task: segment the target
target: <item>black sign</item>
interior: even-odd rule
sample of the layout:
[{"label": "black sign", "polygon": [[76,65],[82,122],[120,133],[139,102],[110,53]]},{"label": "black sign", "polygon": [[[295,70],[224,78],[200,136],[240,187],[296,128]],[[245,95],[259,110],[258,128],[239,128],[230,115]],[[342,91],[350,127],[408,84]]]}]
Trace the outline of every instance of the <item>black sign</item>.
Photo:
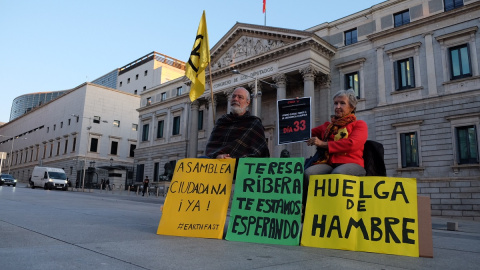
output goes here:
[{"label": "black sign", "polygon": [[311,137],[311,113],[310,111],[311,101],[310,97],[303,97],[305,98],[286,99],[277,101],[278,123],[278,144],[284,144],[298,142],[303,142]]}]

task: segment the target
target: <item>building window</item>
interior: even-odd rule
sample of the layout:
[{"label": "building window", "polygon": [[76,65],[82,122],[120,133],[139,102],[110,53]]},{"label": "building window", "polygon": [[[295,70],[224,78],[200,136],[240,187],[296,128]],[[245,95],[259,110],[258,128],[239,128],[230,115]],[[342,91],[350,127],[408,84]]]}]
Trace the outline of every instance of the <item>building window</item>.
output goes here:
[{"label": "building window", "polygon": [[353,30],[345,31],[344,35],[345,37],[345,45],[349,45],[352,44],[357,43],[357,29],[351,29]]},{"label": "building window", "polygon": [[44,145],[43,149],[44,147],[43,152],[43,159],[45,159],[46,158],[47,146],[45,143]]},{"label": "building window", "polygon": [[69,139],[65,140],[64,150],[64,154],[68,153],[67,152],[68,146],[68,140]]},{"label": "building window", "polygon": [[101,120],[100,116],[94,116],[93,121],[93,123],[100,123],[100,118]]},{"label": "building window", "polygon": [[119,86],[120,87],[122,87],[122,81],[120,81]]},{"label": "building window", "polygon": [[175,116],[173,120],[173,126],[172,135],[176,135],[180,134],[180,116]]},{"label": "building window", "polygon": [[409,10],[405,10],[405,11],[397,13],[393,15],[394,17],[394,27],[397,27],[410,23],[410,21]]},{"label": "building window", "polygon": [[144,76],[147,76],[148,74],[148,70],[145,70],[144,72]]},{"label": "building window", "polygon": [[120,120],[114,120],[113,122],[113,126],[119,128],[120,126]]},{"label": "building window", "polygon": [[134,93],[136,96],[138,91],[136,89],[135,91],[134,89]]},{"label": "building window", "polygon": [[56,128],[56,124],[53,125],[53,129],[55,132]]},{"label": "building window", "polygon": [[163,138],[164,130],[164,121],[162,120],[160,121],[158,121],[157,132],[157,138]]},{"label": "building window", "polygon": [[60,128],[63,128],[63,122],[60,123]]},{"label": "building window", "polygon": [[467,77],[472,77],[469,51],[467,44],[458,46],[449,49],[450,62],[451,76],[452,80]]},{"label": "building window", "polygon": [[165,101],[167,96],[166,93],[167,92],[163,92],[162,94],[161,92],[161,101]]},{"label": "building window", "polygon": [[419,167],[418,150],[418,141],[416,132],[411,132],[409,133],[401,133],[400,136],[401,146],[401,150],[402,168],[413,167]]},{"label": "building window", "polygon": [[57,148],[56,155],[58,156],[60,152],[60,144],[61,146],[60,140],[57,144]]},{"label": "building window", "polygon": [[356,94],[357,98],[360,98],[360,91],[359,74],[358,72],[354,72],[345,75],[345,85],[346,89],[350,89],[354,90],[355,94]]},{"label": "building window", "polygon": [[198,114],[198,130],[203,130],[203,112],[205,111],[201,110],[200,110]]},{"label": "building window", "polygon": [[138,124],[132,124],[132,129],[133,131],[137,131],[138,129]]},{"label": "building window", "polygon": [[53,151],[54,146],[52,142],[50,146],[52,146],[50,148],[49,157],[52,157]]},{"label": "building window", "polygon": [[91,138],[90,151],[91,152],[97,152],[98,144],[98,139],[96,138]]},{"label": "building window", "polygon": [[72,148],[72,152],[75,152],[76,148],[76,137],[74,137],[73,140]]},{"label": "building window", "polygon": [[137,73],[135,79],[138,80],[139,76]]},{"label": "building window", "polygon": [[445,11],[454,10],[452,9],[458,8],[463,6],[463,0],[444,0],[444,7]]},{"label": "building window", "polygon": [[143,125],[142,134],[142,141],[148,141],[149,125],[150,124],[145,124]]},{"label": "building window", "polygon": [[118,146],[118,142],[116,141],[112,141],[111,144],[111,149],[110,154],[113,155],[117,155]]},{"label": "building window", "polygon": [[147,107],[149,105],[151,105],[152,99],[151,101],[151,97],[147,97],[146,102]]},{"label": "building window", "polygon": [[400,60],[394,63],[394,67],[395,85],[396,90],[401,90],[415,87],[414,62],[413,58],[411,57],[406,59]]},{"label": "building window", "polygon": [[131,83],[130,82],[130,78],[127,79],[127,84]]},{"label": "building window", "polygon": [[68,119],[68,125],[72,124],[71,123],[71,119]]},{"label": "building window", "polygon": [[470,126],[456,127],[456,134],[458,157],[458,164],[475,164],[479,163],[478,150],[477,134],[475,126],[471,125]]},{"label": "building window", "polygon": [[129,158],[130,157],[134,157],[134,152],[136,148],[136,145],[134,144],[130,144]]},{"label": "building window", "polygon": [[146,86],[144,86],[143,89],[144,92],[146,90]]},{"label": "building window", "polygon": [[183,87],[178,87],[176,90],[176,96],[178,96],[182,95],[182,93]]}]

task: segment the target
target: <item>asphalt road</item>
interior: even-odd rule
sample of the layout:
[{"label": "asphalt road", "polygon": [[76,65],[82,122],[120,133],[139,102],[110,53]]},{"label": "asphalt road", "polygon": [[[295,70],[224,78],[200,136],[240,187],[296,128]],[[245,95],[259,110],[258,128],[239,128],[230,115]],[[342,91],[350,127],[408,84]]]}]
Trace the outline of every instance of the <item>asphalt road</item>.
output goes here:
[{"label": "asphalt road", "polygon": [[459,220],[459,231],[453,232],[446,229],[446,219],[433,219],[434,258],[417,258],[380,254],[314,248],[298,246],[287,246],[247,243],[220,240],[166,236],[156,234],[164,198],[135,196],[133,192],[129,195],[125,192],[118,194],[93,192],[89,193],[24,188],[20,185],[16,188],[0,186],[0,270],[17,269],[180,269],[365,269],[479,269],[480,261],[480,222]]}]

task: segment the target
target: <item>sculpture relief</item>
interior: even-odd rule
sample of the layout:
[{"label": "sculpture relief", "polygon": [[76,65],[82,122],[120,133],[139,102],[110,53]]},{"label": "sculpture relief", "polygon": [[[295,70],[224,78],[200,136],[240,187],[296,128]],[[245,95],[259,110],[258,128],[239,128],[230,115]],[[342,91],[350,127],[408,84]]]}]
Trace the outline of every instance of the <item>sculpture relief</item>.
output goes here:
[{"label": "sculpture relief", "polygon": [[233,65],[238,62],[250,57],[261,54],[268,51],[276,49],[285,45],[283,41],[279,40],[269,40],[250,37],[242,37],[215,62],[212,66],[212,70],[216,70]]}]

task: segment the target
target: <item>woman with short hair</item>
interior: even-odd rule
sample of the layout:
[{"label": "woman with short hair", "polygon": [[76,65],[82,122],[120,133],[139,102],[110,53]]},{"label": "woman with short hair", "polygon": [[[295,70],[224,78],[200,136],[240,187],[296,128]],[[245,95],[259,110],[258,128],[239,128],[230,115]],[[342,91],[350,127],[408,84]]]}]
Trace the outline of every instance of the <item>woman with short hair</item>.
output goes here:
[{"label": "woman with short hair", "polygon": [[318,150],[325,153],[317,160],[313,161],[311,166],[304,171],[305,181],[308,186],[309,175],[332,174],[344,174],[358,176],[365,176],[366,172],[364,168],[363,152],[365,143],[368,137],[368,128],[366,122],[362,120],[357,120],[355,113],[357,102],[356,93],[352,90],[340,90],[335,94],[333,98],[335,114],[332,118],[332,122],[326,122],[322,125],[312,129],[312,137],[306,141],[308,146],[316,146]]}]

